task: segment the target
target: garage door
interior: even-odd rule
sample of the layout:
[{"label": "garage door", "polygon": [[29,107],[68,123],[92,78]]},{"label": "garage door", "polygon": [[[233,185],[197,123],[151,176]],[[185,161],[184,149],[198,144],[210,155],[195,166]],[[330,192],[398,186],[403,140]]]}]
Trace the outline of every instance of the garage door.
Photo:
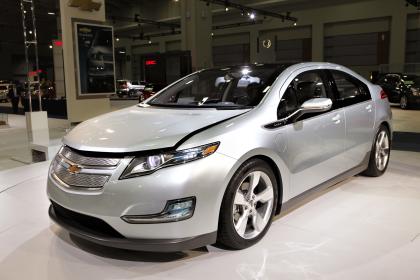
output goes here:
[{"label": "garage door", "polygon": [[249,44],[232,44],[234,45],[216,46],[213,47],[213,62],[215,66],[231,65],[238,64],[244,64],[249,63],[250,59],[250,48]]}]

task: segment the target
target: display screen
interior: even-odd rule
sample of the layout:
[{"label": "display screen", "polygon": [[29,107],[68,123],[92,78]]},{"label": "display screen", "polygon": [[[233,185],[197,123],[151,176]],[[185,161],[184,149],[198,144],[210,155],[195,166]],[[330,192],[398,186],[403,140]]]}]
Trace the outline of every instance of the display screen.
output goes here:
[{"label": "display screen", "polygon": [[113,94],[115,93],[115,73],[113,37],[113,30],[111,26],[94,25],[83,23],[75,23],[76,41],[76,58],[78,69],[78,82],[79,90],[78,95],[83,96]]}]

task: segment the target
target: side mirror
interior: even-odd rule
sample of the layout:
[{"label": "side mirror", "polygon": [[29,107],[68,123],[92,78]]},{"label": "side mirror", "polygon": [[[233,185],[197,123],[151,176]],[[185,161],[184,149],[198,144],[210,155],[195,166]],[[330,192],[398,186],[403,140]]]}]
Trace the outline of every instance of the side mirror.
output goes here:
[{"label": "side mirror", "polygon": [[300,109],[302,114],[311,113],[325,112],[331,109],[332,105],[332,100],[328,98],[316,98],[308,100],[301,105]]},{"label": "side mirror", "polygon": [[278,123],[286,123],[290,120],[293,120],[293,122],[297,121],[298,118],[305,114],[310,113],[316,113],[329,111],[332,107],[332,100],[328,98],[314,98],[304,102],[299,109],[298,109],[293,113],[289,115],[289,116],[278,121]]}]

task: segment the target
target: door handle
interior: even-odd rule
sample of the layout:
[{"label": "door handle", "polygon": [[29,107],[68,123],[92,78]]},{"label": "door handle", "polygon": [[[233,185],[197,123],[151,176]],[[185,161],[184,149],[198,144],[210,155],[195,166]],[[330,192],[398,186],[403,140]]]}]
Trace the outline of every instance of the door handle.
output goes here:
[{"label": "door handle", "polygon": [[342,115],[338,114],[331,119],[335,124],[339,124],[341,121],[341,116]]},{"label": "door handle", "polygon": [[370,104],[365,107],[365,108],[368,112],[372,112],[372,105]]}]

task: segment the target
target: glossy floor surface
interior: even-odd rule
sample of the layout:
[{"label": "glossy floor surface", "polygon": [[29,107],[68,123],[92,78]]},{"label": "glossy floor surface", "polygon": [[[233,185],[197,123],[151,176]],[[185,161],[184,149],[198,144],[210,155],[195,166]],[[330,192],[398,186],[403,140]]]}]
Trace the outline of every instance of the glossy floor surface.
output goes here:
[{"label": "glossy floor surface", "polygon": [[41,163],[0,172],[0,279],[172,279],[364,279],[420,279],[420,153],[393,151],[388,172],[380,178],[353,177],[315,196],[309,197],[292,211],[277,217],[268,233],[260,243],[244,251],[224,251],[211,246],[181,253],[163,254],[125,251],[96,246],[72,237],[50,221],[47,215],[48,201],[45,194],[45,186],[48,163]]}]

